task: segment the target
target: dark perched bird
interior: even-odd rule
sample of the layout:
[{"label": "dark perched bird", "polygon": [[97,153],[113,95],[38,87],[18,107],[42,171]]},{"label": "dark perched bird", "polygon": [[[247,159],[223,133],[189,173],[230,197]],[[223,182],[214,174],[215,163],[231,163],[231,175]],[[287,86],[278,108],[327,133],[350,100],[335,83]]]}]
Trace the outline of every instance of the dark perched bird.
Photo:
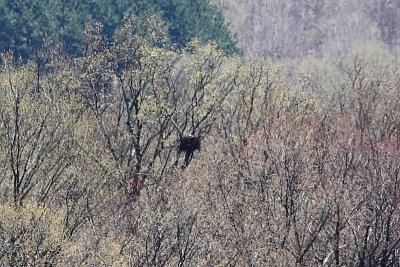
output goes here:
[{"label": "dark perched bird", "polygon": [[179,141],[178,152],[178,154],[185,152],[185,157],[183,167],[187,167],[192,159],[193,157],[194,151],[198,150],[200,151],[201,146],[201,142],[200,137],[190,136],[182,136]]},{"label": "dark perched bird", "polygon": [[185,153],[185,157],[184,162],[182,166],[182,169],[186,168],[189,164],[193,157],[194,151],[198,150],[199,151],[200,151],[201,145],[201,138],[200,136],[196,136],[194,135],[194,131],[192,131],[192,134],[186,134],[180,129],[176,123],[172,118],[173,117],[169,117],[169,119],[172,124],[176,129],[179,135],[177,150],[177,158],[173,166],[177,166],[180,156],[181,153]]}]

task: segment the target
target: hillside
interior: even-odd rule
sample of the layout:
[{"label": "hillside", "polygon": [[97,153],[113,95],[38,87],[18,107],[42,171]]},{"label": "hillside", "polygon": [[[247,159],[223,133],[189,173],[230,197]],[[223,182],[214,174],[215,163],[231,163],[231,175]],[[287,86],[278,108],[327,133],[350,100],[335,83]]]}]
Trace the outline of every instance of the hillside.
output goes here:
[{"label": "hillside", "polygon": [[334,58],[345,55],[355,47],[368,44],[383,47],[392,52],[397,52],[400,44],[400,5],[398,1],[374,0],[363,1],[359,0],[330,0],[326,1],[312,0],[256,0],[252,1],[234,0],[214,0],[213,2],[222,10],[232,31],[236,34],[239,44],[248,54],[261,54],[273,58],[297,58],[311,55],[319,57]]},{"label": "hillside", "polygon": [[137,1],[127,0],[118,0],[114,1],[98,0],[83,1],[77,0],[54,0],[50,1],[44,0],[21,1],[17,0],[0,1],[0,23],[1,27],[0,36],[0,51],[12,50],[17,55],[22,56],[23,59],[32,58],[35,52],[47,43],[61,42],[68,53],[74,55],[82,55],[82,42],[85,26],[98,22],[104,24],[103,31],[110,39],[114,32],[122,23],[125,16],[141,16],[146,13],[155,16],[166,24],[170,44],[182,48],[193,38],[197,38],[204,43],[208,41],[215,40],[221,48],[230,53],[234,53],[239,51],[231,37],[220,11],[206,0],[196,0],[192,1],[172,0],[159,1],[155,0],[141,0]]},{"label": "hillside", "polygon": [[[0,54],[0,266],[32,267],[109,266],[133,267],[186,266],[400,266],[400,74],[400,65],[394,49],[385,43],[379,28],[359,30],[354,23],[354,35],[337,36],[338,41],[347,36],[346,46],[316,46],[310,42],[307,50],[302,46],[293,52],[288,49],[291,42],[282,42],[282,55],[253,56],[256,50],[246,50],[245,55],[227,53],[220,43],[196,38],[183,45],[171,45],[172,27],[158,13],[147,10],[137,16],[125,16],[110,36],[105,23],[95,22],[86,25],[81,35],[79,55],[67,50],[64,43],[49,41],[32,51],[34,56],[19,61],[19,49]],[[320,19],[339,33],[342,29],[332,12],[332,21]],[[299,24],[298,29],[310,35],[315,27],[306,28]],[[364,36],[368,41],[351,45],[359,36]],[[291,37],[282,31],[275,39]],[[178,9],[167,16],[178,19]],[[175,27],[176,35],[186,32]],[[276,1],[276,9],[282,7],[282,2]],[[235,15],[247,22],[246,16]]]}]

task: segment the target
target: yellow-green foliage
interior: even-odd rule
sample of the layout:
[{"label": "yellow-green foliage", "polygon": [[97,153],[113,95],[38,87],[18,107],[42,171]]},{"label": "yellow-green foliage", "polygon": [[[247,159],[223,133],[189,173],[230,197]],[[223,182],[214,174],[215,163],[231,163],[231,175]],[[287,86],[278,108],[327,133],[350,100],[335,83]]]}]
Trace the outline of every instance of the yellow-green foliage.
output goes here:
[{"label": "yellow-green foliage", "polygon": [[53,211],[48,208],[41,207],[33,203],[29,203],[23,207],[17,208],[6,203],[0,204],[0,261],[2,266],[43,266],[56,265],[62,253],[62,249],[66,242],[63,237],[63,227],[62,214]]},{"label": "yellow-green foliage", "polygon": [[[280,266],[357,265],[359,252],[365,249],[371,256],[376,250],[374,265],[383,258],[379,256],[392,248],[393,260],[397,252],[399,219],[397,178],[399,162],[400,118],[398,65],[392,62],[386,64],[385,53],[378,52],[380,60],[373,59],[375,46],[358,49],[354,56],[331,62],[312,57],[277,63],[264,59],[246,59],[228,56],[217,49],[216,43],[202,45],[195,39],[182,51],[169,51],[161,45],[153,46],[157,36],[152,41],[132,33],[137,25],[128,20],[108,44],[98,24],[87,31],[88,53],[77,59],[57,59],[52,63],[59,71],[38,72],[33,62],[21,65],[3,59],[0,77],[0,266],[220,266]],[[188,133],[201,138],[201,151],[195,150],[192,158],[186,153],[177,153],[179,143]],[[380,232],[381,241],[368,234]]]},{"label": "yellow-green foliage", "polygon": [[123,267],[128,266],[126,261],[121,252],[121,242],[114,237],[110,236],[106,237],[100,237],[97,239],[93,236],[91,230],[86,232],[90,235],[82,234],[79,239],[69,243],[69,245],[64,248],[58,266],[68,267],[69,266],[100,266],[104,267],[108,266],[113,267]]}]

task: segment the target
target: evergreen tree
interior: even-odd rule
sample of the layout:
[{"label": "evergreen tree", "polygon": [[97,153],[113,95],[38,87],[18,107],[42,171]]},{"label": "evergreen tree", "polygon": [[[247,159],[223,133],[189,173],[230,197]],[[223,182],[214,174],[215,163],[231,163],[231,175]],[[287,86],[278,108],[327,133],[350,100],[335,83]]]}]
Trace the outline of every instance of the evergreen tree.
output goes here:
[{"label": "evergreen tree", "polygon": [[230,53],[239,52],[231,36],[220,11],[207,0],[195,0],[191,1],[177,0],[90,0],[86,1],[76,0],[0,0],[0,23],[2,27],[0,34],[0,51],[12,50],[18,55],[25,59],[29,58],[34,51],[41,47],[45,38],[51,38],[62,42],[67,52],[73,55],[81,55],[82,34],[86,25],[98,21],[104,25],[104,32],[107,36],[111,37],[116,29],[120,24],[126,14],[140,16],[145,13],[150,13],[155,15],[166,22],[169,28],[169,35],[171,42],[182,48],[192,39],[197,38],[203,42],[214,40],[219,44],[220,48]]}]

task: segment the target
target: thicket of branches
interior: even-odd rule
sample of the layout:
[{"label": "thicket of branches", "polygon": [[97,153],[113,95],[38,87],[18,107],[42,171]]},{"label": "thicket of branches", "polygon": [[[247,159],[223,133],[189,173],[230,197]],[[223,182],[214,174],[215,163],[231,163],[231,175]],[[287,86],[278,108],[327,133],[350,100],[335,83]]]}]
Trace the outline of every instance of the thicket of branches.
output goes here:
[{"label": "thicket of branches", "polygon": [[399,1],[375,0],[328,0],[324,1],[316,0],[255,0],[251,1],[241,0],[212,0],[223,12],[232,32],[236,34],[239,45],[248,54],[261,54],[274,59],[285,58],[295,58],[309,56],[316,56],[330,59],[345,55],[356,46],[384,47],[393,52],[398,53],[400,41],[400,5]]},{"label": "thicket of branches", "polygon": [[[333,64],[306,62],[297,66],[278,65],[265,60],[245,60],[225,55],[213,43],[201,47],[195,40],[179,53],[163,49],[166,31],[148,16],[148,21],[127,19],[114,36],[110,47],[98,23],[85,30],[84,57],[71,58],[63,54],[58,46],[49,46],[26,64],[16,63],[12,54],[2,53],[0,79],[0,263],[7,266],[393,266],[399,265],[400,219],[399,205],[400,125],[399,65],[388,58],[372,60],[360,54],[347,57]],[[177,152],[181,138],[189,135],[201,138],[201,151],[195,151],[193,159],[182,169],[184,159]],[[137,32],[138,25],[147,25],[146,31]]]}]

